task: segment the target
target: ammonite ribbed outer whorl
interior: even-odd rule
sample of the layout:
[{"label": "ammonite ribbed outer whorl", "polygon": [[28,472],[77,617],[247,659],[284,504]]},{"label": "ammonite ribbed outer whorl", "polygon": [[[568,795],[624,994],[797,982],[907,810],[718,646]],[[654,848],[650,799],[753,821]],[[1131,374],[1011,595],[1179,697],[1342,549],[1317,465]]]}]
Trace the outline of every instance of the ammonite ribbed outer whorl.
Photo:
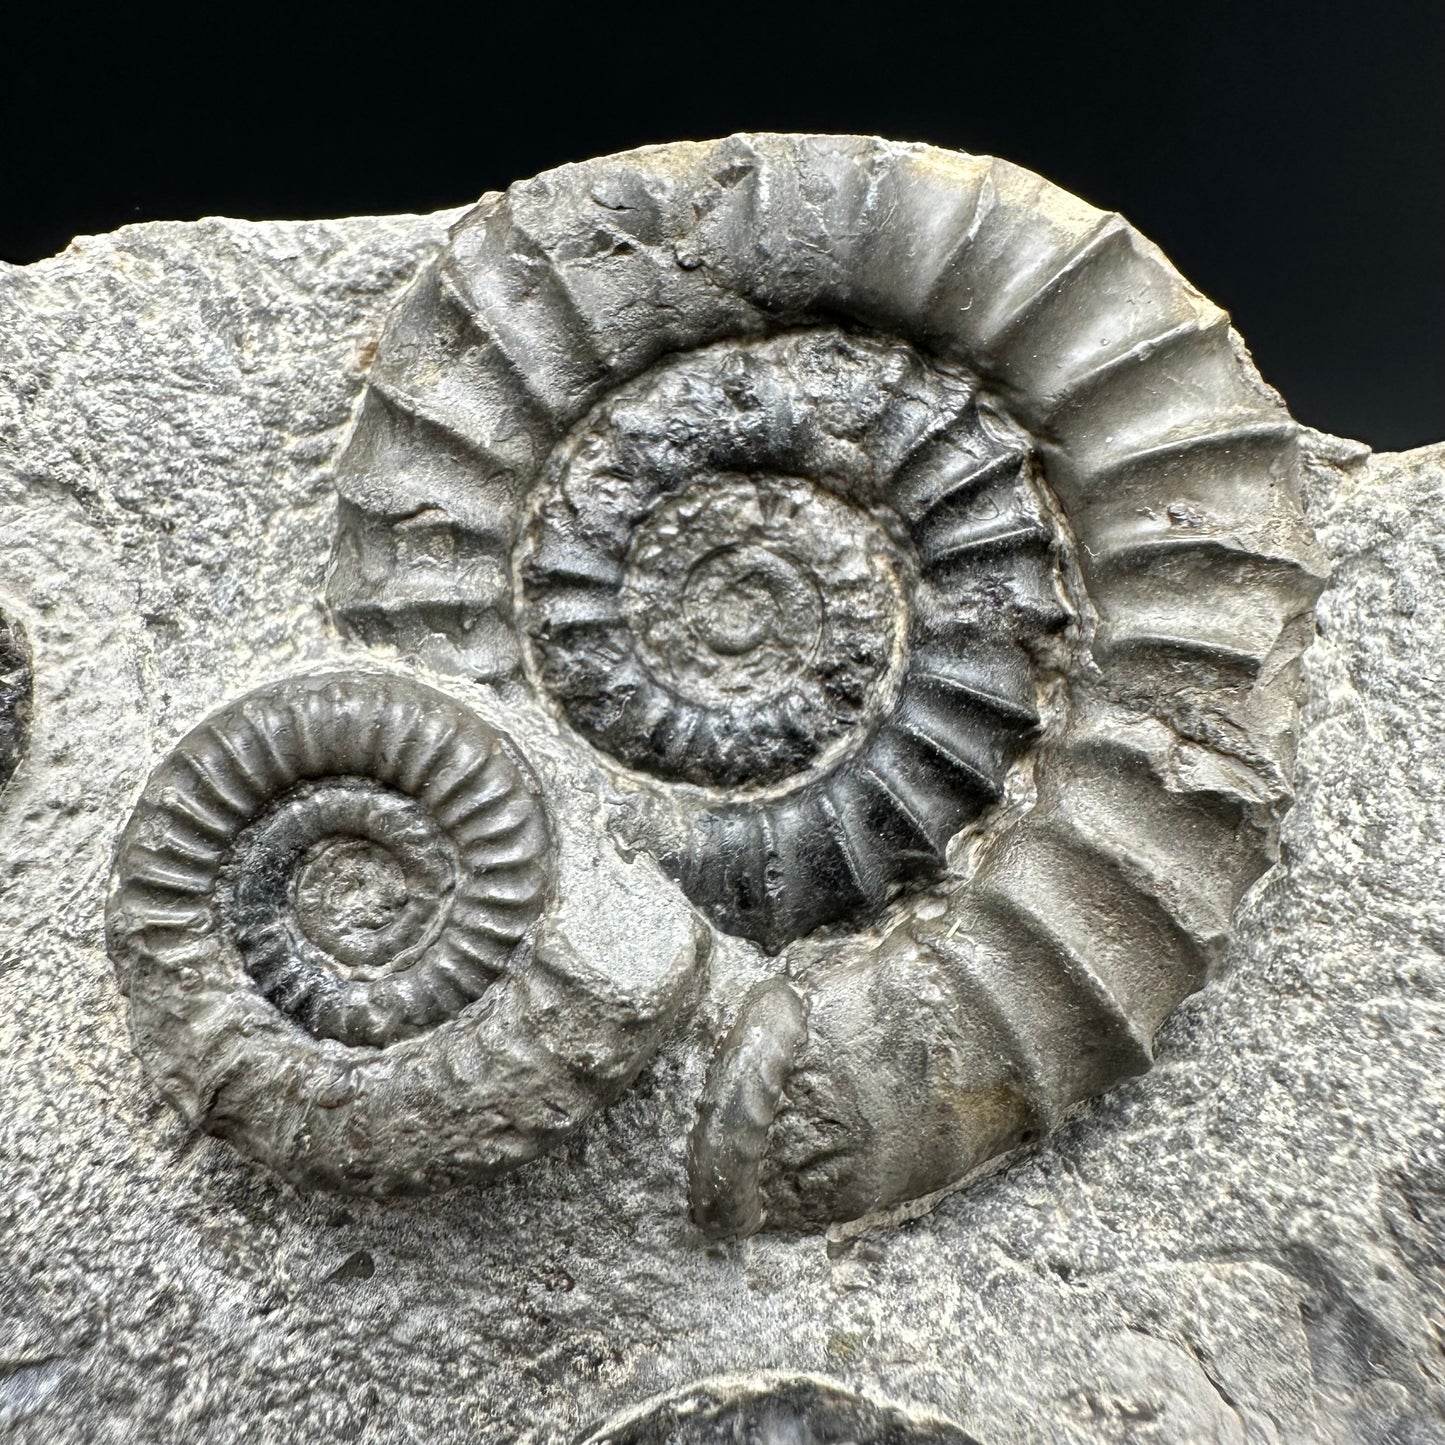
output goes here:
[{"label": "ammonite ribbed outer whorl", "polygon": [[716,927],[781,956],[721,1042],[693,1136],[693,1211],[719,1235],[853,1218],[942,1188],[1050,1128],[1072,1104],[1149,1065],[1155,1029],[1219,958],[1238,898],[1267,865],[1289,787],[1298,669],[1324,567],[1300,513],[1301,435],[1227,324],[1133,229],[1008,163],[858,137],[748,136],[649,149],[563,168],[481,201],[391,318],[337,479],[342,503],[329,597],[343,627],[475,677],[527,688],[610,773],[618,841],[654,854]]},{"label": "ammonite ribbed outer whorl", "polygon": [[338,674],[299,677],[260,689],[224,707],[183,738],[152,776],[116,849],[107,937],[131,1002],[136,1049],[178,1111],[297,1181],[377,1194],[431,1189],[497,1173],[553,1144],[614,1092],[646,1059],[646,1004],[618,996],[544,920],[555,854],[539,783],[512,741],[449,697],[401,676]]}]

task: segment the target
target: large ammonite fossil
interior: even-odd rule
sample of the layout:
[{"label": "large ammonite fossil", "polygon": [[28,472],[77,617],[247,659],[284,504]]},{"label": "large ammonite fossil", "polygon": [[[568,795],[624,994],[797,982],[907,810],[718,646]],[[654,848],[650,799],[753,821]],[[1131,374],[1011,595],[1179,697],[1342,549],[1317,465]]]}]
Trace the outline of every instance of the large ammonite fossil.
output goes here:
[{"label": "large ammonite fossil", "polygon": [[557,1141],[630,1079],[654,1047],[646,1003],[617,994],[544,919],[555,859],[540,784],[512,741],[450,698],[402,677],[342,673],[298,678],[261,689],[224,707],[185,737],[150,779],[117,849],[108,919],[109,943],[131,1001],[136,1049],[178,1111],[299,1182],[377,1194],[431,1189],[499,1172]]},{"label": "large ammonite fossil", "polygon": [[377,353],[353,439],[339,464],[340,524],[329,595],[343,627],[538,700],[609,770],[617,842],[654,855],[719,931],[757,943],[773,975],[740,1004],[710,1072],[692,1145],[692,1211],[718,1235],[852,1219],[944,1188],[1049,1129],[1074,1103],[1149,1065],[1155,1030],[1219,957],[1240,895],[1267,865],[1289,785],[1298,667],[1324,568],[1299,511],[1300,433],[1219,312],[1128,226],[1005,162],[859,138],[762,136],[661,147],[562,168],[479,203],[397,308]]},{"label": "large ammonite fossil", "polygon": [[976,1445],[975,1438],[937,1415],[876,1400],[830,1380],[804,1375],[763,1374],[754,1376],[717,1377],[651,1400],[587,1435],[582,1445],[896,1445]]}]

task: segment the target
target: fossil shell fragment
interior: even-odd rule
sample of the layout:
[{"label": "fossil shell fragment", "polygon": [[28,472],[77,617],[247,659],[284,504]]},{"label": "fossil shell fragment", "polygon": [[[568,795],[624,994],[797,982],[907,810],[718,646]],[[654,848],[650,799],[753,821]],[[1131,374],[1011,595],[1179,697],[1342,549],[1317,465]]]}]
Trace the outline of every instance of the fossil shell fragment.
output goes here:
[{"label": "fossil shell fragment", "polygon": [[0,614],[0,789],[8,782],[22,759],[27,745],[33,699],[33,670],[25,635],[19,625]]},{"label": "fossil shell fragment", "polygon": [[1239,897],[1268,865],[1289,787],[1299,666],[1325,567],[1300,513],[1301,434],[1218,311],[1129,226],[1006,162],[854,137],[745,136],[650,149],[562,168],[479,203],[393,314],[338,479],[341,501],[329,596],[343,627],[485,679],[523,678],[635,799],[625,841],[655,854],[716,927],[780,953],[776,976],[744,1002],[709,1075],[692,1147],[694,1217],[718,1235],[852,1219],[940,1189],[1050,1129],[1073,1104],[1150,1065],[1155,1030],[1219,959]]},{"label": "fossil shell fragment", "polygon": [[973,1438],[960,1428],[932,1414],[878,1401],[825,1379],[801,1375],[762,1375],[711,1379],[650,1401],[586,1437],[584,1445],[729,1445],[746,1440],[751,1445],[973,1445]]},{"label": "fossil shell fragment", "polygon": [[509,1168],[554,1143],[614,1093],[645,1061],[653,1042],[647,1023],[668,1004],[628,998],[588,965],[544,916],[554,855],[539,785],[514,743],[448,697],[404,678],[342,673],[297,678],[260,689],[224,707],[185,737],[152,776],[117,848],[108,914],[108,941],[130,999],[137,1051],[181,1114],[297,1181],[376,1194],[434,1189]]}]

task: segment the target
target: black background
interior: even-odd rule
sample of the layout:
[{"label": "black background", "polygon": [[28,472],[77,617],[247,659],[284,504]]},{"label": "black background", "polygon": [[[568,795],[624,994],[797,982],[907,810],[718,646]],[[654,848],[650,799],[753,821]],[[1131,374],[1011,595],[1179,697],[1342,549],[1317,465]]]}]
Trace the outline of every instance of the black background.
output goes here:
[{"label": "black background", "polygon": [[282,10],[204,4],[170,15],[120,3],[104,11],[50,6],[0,14],[0,259],[23,264],[58,251],[72,237],[137,220],[223,214],[261,219],[446,208],[560,162],[650,142],[757,129],[869,132],[1006,156],[1133,220],[1202,290],[1231,311],[1263,371],[1307,423],[1393,449],[1445,438],[1445,5],[1439,0],[1333,3],[971,4],[766,5],[678,0],[673,5],[317,7],[300,1]]}]

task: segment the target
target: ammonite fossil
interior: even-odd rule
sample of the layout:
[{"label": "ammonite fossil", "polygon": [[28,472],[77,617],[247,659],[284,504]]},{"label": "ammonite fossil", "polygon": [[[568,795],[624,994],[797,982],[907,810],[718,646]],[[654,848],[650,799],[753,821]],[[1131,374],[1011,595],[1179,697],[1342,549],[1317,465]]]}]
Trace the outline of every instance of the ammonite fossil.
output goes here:
[{"label": "ammonite fossil", "polygon": [[1298,669],[1324,567],[1300,514],[1301,434],[1217,310],[1130,228],[1006,162],[860,138],[762,136],[656,148],[566,167],[481,201],[398,307],[381,342],[352,441],[339,463],[340,521],[329,598],[346,629],[540,701],[607,772],[617,841],[656,857],[719,931],[756,942],[772,975],[737,1010],[710,1073],[693,1142],[692,1205],[699,1224],[718,1235],[852,1219],[943,1188],[1043,1133],[1078,1101],[1149,1065],[1156,1028],[1219,958],[1238,898],[1267,865],[1289,786]]},{"label": "ammonite fossil", "polygon": [[584,1445],[901,1445],[972,1445],[973,1436],[933,1414],[879,1401],[830,1381],[806,1375],[762,1375],[711,1379],[652,1400],[585,1437]]},{"label": "ammonite fossil", "polygon": [[28,738],[33,697],[33,674],[30,656],[24,633],[18,624],[0,614],[0,789],[10,780],[23,756]]},{"label": "ammonite fossil", "polygon": [[511,740],[442,693],[400,677],[345,674],[295,678],[251,693],[219,711],[185,737],[151,778],[118,846],[108,918],[109,943],[130,997],[137,1050],[179,1112],[299,1181],[379,1193],[436,1188],[510,1167],[559,1139],[634,1074],[650,1050],[647,1004],[618,995],[544,919],[554,855],[539,783]]}]

